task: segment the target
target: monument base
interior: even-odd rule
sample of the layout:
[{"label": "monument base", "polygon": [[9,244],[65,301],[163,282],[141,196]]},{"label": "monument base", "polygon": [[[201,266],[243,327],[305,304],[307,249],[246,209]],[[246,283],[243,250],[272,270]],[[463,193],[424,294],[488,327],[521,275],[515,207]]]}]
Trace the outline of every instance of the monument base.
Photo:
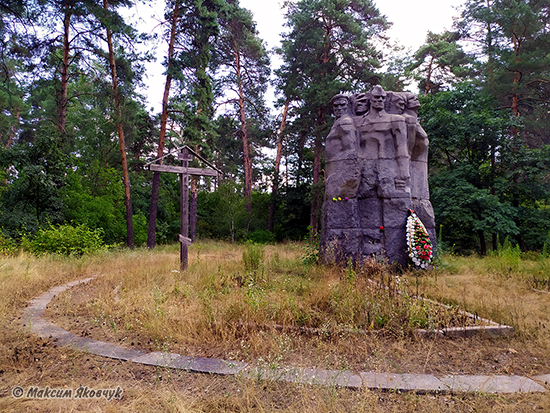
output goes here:
[{"label": "monument base", "polygon": [[419,200],[407,198],[365,198],[336,201],[332,199],[325,199],[322,209],[323,221],[320,243],[320,259],[323,264],[346,264],[350,261],[354,263],[359,263],[368,259],[382,259],[390,263],[396,263],[405,267],[409,261],[406,237],[406,224],[410,209],[414,210],[425,226],[429,234],[434,248],[436,235],[433,209],[429,200]]}]

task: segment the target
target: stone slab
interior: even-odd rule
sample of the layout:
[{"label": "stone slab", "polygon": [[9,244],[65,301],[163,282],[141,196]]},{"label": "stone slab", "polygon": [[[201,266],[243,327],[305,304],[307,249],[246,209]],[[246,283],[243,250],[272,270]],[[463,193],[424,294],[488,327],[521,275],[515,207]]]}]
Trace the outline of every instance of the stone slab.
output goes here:
[{"label": "stone slab", "polygon": [[74,344],[73,347],[84,352],[105,357],[116,359],[124,361],[128,361],[138,357],[146,352],[143,350],[129,349],[113,344],[90,339],[82,338],[79,342]]},{"label": "stone slab", "polygon": [[408,261],[408,248],[406,240],[406,231],[405,227],[401,228],[385,228],[384,233],[384,249],[389,262],[391,263],[398,262],[401,266],[406,266]]},{"label": "stone slab", "polygon": [[463,337],[463,338],[475,336],[507,337],[513,335],[514,331],[513,327],[502,325],[480,326],[458,327],[451,327],[442,329],[443,334],[448,337]]},{"label": "stone slab", "polygon": [[205,373],[228,375],[237,374],[247,366],[247,363],[235,361],[229,361],[221,359],[183,356],[175,353],[163,352],[150,352],[131,359],[132,362],[143,364],[184,370]]},{"label": "stone slab", "polygon": [[177,368],[187,370],[188,365],[192,362],[192,357],[183,356],[175,353],[163,352],[150,352],[130,360],[135,363],[171,368]]},{"label": "stone slab", "polygon": [[327,229],[323,231],[324,233],[324,238],[320,246],[320,252],[323,262],[328,263],[341,262],[346,262],[348,257],[354,259],[356,259],[360,251],[362,239],[362,231],[357,229]]},{"label": "stone slab", "polygon": [[244,372],[245,376],[251,379],[262,380],[280,381],[303,384],[328,386],[333,387],[362,388],[362,381],[360,376],[351,372],[344,370],[330,370],[306,368],[253,368]]},{"label": "stone slab", "polygon": [[402,229],[405,231],[408,215],[409,217],[409,211],[413,205],[411,199],[405,198],[395,198],[391,199],[383,199],[383,224],[385,228],[391,228]]},{"label": "stone slab", "polygon": [[529,378],[518,376],[509,376],[497,375],[493,376],[483,375],[476,376],[458,375],[445,375],[439,379],[448,386],[451,392],[474,392],[497,393],[539,392],[545,392],[546,389]]},{"label": "stone slab", "polygon": [[28,320],[28,324],[24,324],[31,332],[43,338],[49,338],[49,337],[57,339],[73,334],[55,325],[48,322],[42,318],[37,316],[33,316]]},{"label": "stone slab", "polygon": [[359,222],[357,206],[357,200],[353,199],[338,201],[334,201],[331,199],[325,200],[324,208],[327,210],[322,212],[327,215],[325,219],[326,225],[326,229],[348,229],[357,228],[360,226]]},{"label": "stone slab", "polygon": [[549,386],[550,388],[550,374],[545,374],[547,375],[541,375],[533,377],[532,379],[546,386]]},{"label": "stone slab", "polygon": [[191,371],[209,373],[224,375],[236,374],[246,367],[248,364],[236,361],[230,361],[221,359],[209,358],[193,357],[192,362],[187,365],[186,369]]},{"label": "stone slab", "polygon": [[360,223],[360,227],[366,229],[368,228],[373,229],[377,229],[383,225],[382,208],[383,200],[376,198],[367,198],[363,199],[359,199],[357,202],[357,206]]},{"label": "stone slab", "polygon": [[448,386],[433,375],[419,374],[405,374],[385,373],[363,372],[361,376],[364,386],[370,389],[377,389],[399,391],[414,391],[428,393],[445,391],[449,390]]},{"label": "stone slab", "polygon": [[[80,337],[47,321],[42,317],[45,307],[58,292],[91,279],[85,279],[54,288],[32,301],[23,312],[23,325],[39,336],[55,338],[60,345],[66,345],[93,354],[111,358],[145,364],[212,374],[240,374],[251,379],[266,380],[275,380],[317,385],[359,388],[363,386],[373,389],[404,391],[429,392],[452,391],[502,393],[529,392],[546,392],[545,388],[536,382],[537,381],[548,386],[550,382],[550,374],[537,376],[532,379],[519,376],[482,376],[448,375],[438,378],[432,375],[404,374],[363,372],[359,375],[343,370],[329,370],[302,368],[248,368],[247,363],[217,359],[183,356],[175,353],[161,352],[148,353],[143,350],[129,349],[113,344]],[[483,328],[496,328],[502,331],[512,327],[496,325]]]},{"label": "stone slab", "polygon": [[362,382],[360,376],[344,370],[329,370],[305,368],[294,369],[295,382],[303,384],[318,385],[340,387],[360,388],[362,386]]}]

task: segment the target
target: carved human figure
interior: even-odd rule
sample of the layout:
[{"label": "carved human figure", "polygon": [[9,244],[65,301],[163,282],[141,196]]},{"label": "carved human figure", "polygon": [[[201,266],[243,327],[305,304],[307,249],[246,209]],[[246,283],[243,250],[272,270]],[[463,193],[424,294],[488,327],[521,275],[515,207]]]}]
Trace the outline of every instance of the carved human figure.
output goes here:
[{"label": "carved human figure", "polygon": [[429,142],[426,133],[418,121],[417,112],[420,104],[416,95],[409,92],[390,92],[391,96],[391,104],[389,104],[389,111],[404,116],[407,124],[407,134],[408,150],[411,157],[410,165],[411,185],[411,197],[415,199],[428,199],[429,197],[427,182],[427,164],[428,146]]},{"label": "carved human figure", "polygon": [[420,105],[416,95],[406,92],[385,92],[381,86],[375,86],[370,92],[356,94],[352,96],[336,95],[332,101],[335,121],[326,141],[326,162],[325,199],[322,216],[323,221],[320,244],[320,255],[322,260],[329,263],[357,261],[376,256],[386,256],[390,262],[398,262],[404,266],[408,260],[405,225],[409,212],[414,209],[425,225],[431,237],[435,237],[435,224],[433,210],[429,198],[427,179],[427,158],[428,140],[425,132],[418,121],[417,112]]},{"label": "carved human figure", "polygon": [[427,162],[429,141],[426,133],[418,121],[418,111],[420,104],[418,97],[413,93],[407,92],[405,93],[406,101],[406,107],[403,113],[404,115],[409,116],[414,119],[415,123],[416,123],[414,144],[412,145],[411,154],[411,160],[418,161]]},{"label": "carved human figure", "polygon": [[407,124],[404,116],[388,113],[385,109],[386,93],[381,86],[374,86],[370,93],[370,109],[366,114],[355,118],[359,136],[359,145],[358,152],[359,158],[364,160],[362,176],[363,182],[361,186],[362,196],[368,196],[369,191],[377,187],[379,197],[385,198],[410,197],[410,156],[407,141]]},{"label": "carved human figure", "polygon": [[369,97],[367,93],[358,93],[353,96],[354,105],[354,114],[357,116],[362,116],[368,112],[369,106]]},{"label": "carved human figure", "polygon": [[411,157],[411,187],[412,189],[411,196],[416,199],[429,200],[428,173],[428,151],[429,141],[426,133],[418,121],[418,117],[417,113],[420,106],[420,102],[415,94],[408,92],[405,93],[406,101],[406,107],[403,113],[408,120],[408,124],[414,127],[414,131],[413,138],[409,144],[409,149]]},{"label": "carved human figure", "polygon": [[357,159],[357,133],[354,121],[351,115],[351,103],[349,97],[340,93],[332,98],[333,113],[336,119],[326,139],[325,148],[325,169],[326,183],[325,196],[329,198],[336,197],[355,197],[360,178],[360,174]]}]

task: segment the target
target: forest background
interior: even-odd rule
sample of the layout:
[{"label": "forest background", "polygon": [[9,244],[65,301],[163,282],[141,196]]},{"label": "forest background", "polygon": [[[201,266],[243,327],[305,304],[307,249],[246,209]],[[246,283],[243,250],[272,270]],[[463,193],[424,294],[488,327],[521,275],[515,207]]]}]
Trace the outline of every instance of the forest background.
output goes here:
[{"label": "forest background", "polygon": [[[132,0],[3,0],[0,4],[0,249],[7,250],[28,241],[47,228],[80,228],[80,234],[93,234],[107,244],[148,245],[174,242],[179,231],[179,184],[177,174],[150,173],[146,164],[186,144],[223,172],[219,180],[193,178],[190,182],[190,236],[261,242],[296,240],[318,232],[323,188],[323,142],[331,126],[330,98],[337,93],[365,91],[377,83],[392,91],[419,90],[422,105],[418,116],[430,139],[430,193],[441,238],[440,246],[458,253],[486,253],[507,239],[524,251],[542,251],[549,244],[550,148],[550,0],[466,0],[451,31],[427,34],[425,44],[412,52],[390,42],[386,36],[390,23],[371,0],[302,0],[284,3],[285,29],[280,46],[270,51],[261,39],[251,12],[240,6],[238,0],[167,0],[160,40],[165,43],[163,95],[161,113],[151,113],[141,92],[147,63],[154,57],[145,51],[152,37],[125,21],[125,11],[136,3]],[[274,110],[265,98],[269,84],[275,88],[277,99]],[[276,56],[282,64],[273,71],[269,60]],[[177,159],[169,154],[161,162],[176,165]],[[197,158],[190,166],[201,166]]]}]

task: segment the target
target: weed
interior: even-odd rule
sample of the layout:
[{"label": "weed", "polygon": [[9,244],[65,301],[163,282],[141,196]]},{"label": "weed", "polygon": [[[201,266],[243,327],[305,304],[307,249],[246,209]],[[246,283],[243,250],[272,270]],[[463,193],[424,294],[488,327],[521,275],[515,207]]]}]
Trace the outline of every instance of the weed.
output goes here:
[{"label": "weed", "polygon": [[347,264],[346,277],[347,281],[351,283],[355,283],[356,277],[356,271],[355,273],[354,265],[351,259],[349,259]]},{"label": "weed", "polygon": [[319,256],[320,236],[319,232],[315,232],[311,226],[308,226],[308,233],[309,235],[304,238],[304,245],[303,249],[302,262],[307,265],[317,264],[319,260]]},{"label": "weed", "polygon": [[257,271],[263,263],[265,258],[265,249],[263,245],[258,244],[249,241],[246,243],[246,247],[242,254],[242,258],[244,265],[244,269],[247,271]]},{"label": "weed", "polygon": [[6,255],[10,255],[14,254],[17,250],[16,242],[12,239],[4,236],[0,228],[0,254]]}]

